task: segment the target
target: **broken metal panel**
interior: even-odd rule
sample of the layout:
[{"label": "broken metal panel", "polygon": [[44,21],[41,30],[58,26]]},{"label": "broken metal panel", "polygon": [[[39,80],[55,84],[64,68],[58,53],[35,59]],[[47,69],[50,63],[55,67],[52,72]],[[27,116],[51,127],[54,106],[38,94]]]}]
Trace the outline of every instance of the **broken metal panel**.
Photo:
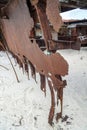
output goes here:
[{"label": "broken metal panel", "polygon": [[[56,41],[55,43],[52,39],[52,36],[51,29],[49,25],[49,22],[50,21],[54,28],[54,29],[58,31],[62,23],[62,20],[58,12],[58,7],[57,3],[58,3],[56,0],[52,1],[47,0],[49,1],[43,0],[42,3],[42,5],[40,1],[35,5],[36,10],[38,15],[39,23],[40,21],[41,28],[43,32],[45,42],[46,46],[46,47],[49,51],[53,51],[55,52],[57,48]],[[55,12],[57,15],[54,15]],[[49,6],[50,4],[51,6],[51,7]],[[47,12],[47,16],[46,14]],[[49,21],[47,20],[49,19]]]},{"label": "broken metal panel", "polygon": [[[28,68],[27,64],[28,64],[29,61],[32,71],[32,75],[36,76],[35,73],[38,72],[40,73],[41,77],[41,83],[42,81],[41,89],[44,89],[46,92],[45,80],[45,76],[48,80],[48,81],[51,93],[51,107],[49,115],[49,121],[48,121],[52,126],[52,123],[54,115],[55,108],[53,107],[55,106],[54,102],[55,98],[54,93],[55,90],[60,93],[60,96],[59,99],[61,102],[61,96],[63,99],[63,94],[61,94],[60,91],[62,88],[62,91],[65,85],[64,81],[59,77],[64,76],[68,74],[68,64],[64,58],[58,53],[54,53],[50,52],[50,55],[47,55],[43,53],[37,44],[35,39],[32,39],[29,37],[31,32],[32,28],[34,28],[34,20],[31,16],[26,3],[26,0],[14,0],[16,1],[11,1],[11,2],[6,9],[8,13],[8,15],[7,13],[9,19],[1,19],[2,31],[5,38],[10,51],[19,59],[16,60],[20,59],[21,63],[25,65],[24,67],[27,72]],[[51,44],[52,43],[51,34],[49,27],[49,22],[47,22],[47,19],[46,12],[43,12],[47,9],[46,8],[44,5],[43,10],[39,5],[43,6],[43,2],[47,3],[46,2],[45,0],[41,1],[39,0],[39,2],[35,4],[35,8],[37,12],[42,29],[44,33],[45,42],[47,42],[47,45],[48,45],[49,40]],[[62,102],[61,104],[61,110],[62,108]],[[61,117],[62,115],[62,109],[61,111]],[[47,47],[48,51],[49,50],[48,46]],[[49,43],[49,47],[51,46]],[[43,22],[46,21],[46,23]],[[46,36],[45,34],[46,32]],[[53,9],[54,11],[54,8]],[[60,20],[60,17],[59,18]],[[56,25],[57,27],[57,24]]]},{"label": "broken metal panel", "polygon": [[57,0],[47,0],[47,4],[46,11],[47,16],[50,22],[53,26],[54,30],[58,32],[59,30],[59,29],[63,23],[62,20],[61,16],[59,14],[59,7],[58,9],[59,1]]}]

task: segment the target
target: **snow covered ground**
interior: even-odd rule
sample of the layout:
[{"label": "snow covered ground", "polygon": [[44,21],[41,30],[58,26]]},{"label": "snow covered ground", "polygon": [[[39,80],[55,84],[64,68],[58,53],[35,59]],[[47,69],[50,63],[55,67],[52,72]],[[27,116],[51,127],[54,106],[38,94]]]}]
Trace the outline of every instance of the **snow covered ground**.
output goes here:
[{"label": "snow covered ground", "polygon": [[[31,80],[28,80],[26,74],[23,74],[22,69],[19,69],[18,65],[14,62],[14,60],[10,54],[10,56],[16,70],[20,83],[17,83],[14,72],[6,55],[4,52],[0,52],[0,130],[87,130],[87,47],[83,47],[80,51],[72,50],[59,50],[60,54],[64,56],[64,58],[68,61],[69,65],[69,75],[63,78],[67,80],[67,85],[65,89],[64,87],[64,97],[63,112],[63,116],[67,118],[67,122],[60,119],[59,122],[55,122],[54,126],[52,128],[48,123],[48,117],[50,106],[50,92],[48,86],[47,89],[47,96],[45,97],[43,92],[40,89],[39,76],[37,73],[37,83],[30,77]],[[2,67],[1,65],[2,65],[8,68],[8,70]]]}]

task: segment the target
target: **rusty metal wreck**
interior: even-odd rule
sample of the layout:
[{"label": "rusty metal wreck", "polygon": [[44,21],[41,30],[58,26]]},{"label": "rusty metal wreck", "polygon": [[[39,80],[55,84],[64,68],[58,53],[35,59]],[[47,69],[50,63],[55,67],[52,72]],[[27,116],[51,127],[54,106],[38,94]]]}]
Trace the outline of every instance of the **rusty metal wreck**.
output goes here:
[{"label": "rusty metal wreck", "polygon": [[[57,120],[62,117],[63,97],[63,89],[66,85],[66,81],[64,80],[63,82],[62,77],[68,74],[68,64],[66,60],[58,53],[56,53],[56,44],[52,39],[52,37],[50,29],[49,22],[52,24],[55,31],[58,31],[62,23],[62,21],[58,11],[58,0],[12,0],[8,0],[8,1],[5,5],[1,6],[0,17],[1,15],[0,22],[0,29],[4,38],[2,41],[6,49],[7,47],[8,49],[17,60],[20,66],[28,73],[28,64],[30,64],[32,72],[32,76],[36,77],[35,76],[38,71],[40,75],[41,85],[41,90],[45,92],[46,95],[46,79],[47,79],[51,94],[51,106],[48,119],[49,124],[52,125],[53,120],[54,118],[56,101],[55,103],[55,90],[57,93],[57,105],[59,100],[60,100],[61,106],[61,112],[56,114],[56,120]],[[36,42],[36,40],[34,37],[34,25],[36,24],[37,18],[39,22],[43,33],[47,51],[50,52],[50,55],[46,55],[39,47]]]}]

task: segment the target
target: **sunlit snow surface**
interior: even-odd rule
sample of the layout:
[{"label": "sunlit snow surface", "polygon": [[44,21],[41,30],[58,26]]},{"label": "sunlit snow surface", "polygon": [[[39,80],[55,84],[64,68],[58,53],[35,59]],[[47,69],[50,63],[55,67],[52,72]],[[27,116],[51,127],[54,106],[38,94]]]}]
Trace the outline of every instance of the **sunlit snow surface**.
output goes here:
[{"label": "sunlit snow surface", "polygon": [[82,20],[87,19],[87,9],[82,9],[79,8],[75,9],[67,11],[60,13],[61,16],[63,20]]},{"label": "sunlit snow surface", "polygon": [[[17,83],[17,81],[14,73],[10,63],[5,53],[4,52],[0,52],[0,66],[1,64],[0,68],[0,130],[87,130],[87,47],[83,47],[80,51],[72,50],[59,50],[58,52],[68,61],[69,65],[69,75],[63,78],[67,80],[67,85],[65,89],[64,87],[64,92],[63,111],[63,115],[64,117],[68,117],[66,121],[60,120],[57,123],[54,119],[54,124],[52,128],[48,123],[48,117],[50,106],[50,93],[48,85],[47,87],[47,91],[46,98],[44,94],[40,89],[40,85],[39,76],[37,73],[37,83],[32,79],[30,74],[30,80],[28,80],[26,73],[24,75],[22,69],[20,69],[18,65],[15,61],[11,55],[10,56],[12,63],[13,63],[19,79],[21,83]],[[9,70],[6,69],[1,66],[7,67]]]}]

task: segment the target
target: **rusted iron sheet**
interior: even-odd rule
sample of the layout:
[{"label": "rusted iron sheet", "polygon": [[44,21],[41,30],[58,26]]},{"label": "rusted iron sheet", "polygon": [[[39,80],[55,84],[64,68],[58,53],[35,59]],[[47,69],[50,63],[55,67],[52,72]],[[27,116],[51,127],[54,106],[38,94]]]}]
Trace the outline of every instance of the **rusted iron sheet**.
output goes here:
[{"label": "rusted iron sheet", "polygon": [[59,14],[59,8],[58,10],[59,1],[57,0],[47,0],[47,4],[46,13],[50,22],[53,26],[54,30],[58,32],[59,30],[59,29],[63,23],[60,15]]},{"label": "rusted iron sheet", "polygon": [[[36,11],[38,15],[39,23],[40,21],[41,28],[43,32],[45,42],[47,50],[49,51],[53,51],[51,50],[55,51],[56,49],[56,43],[52,41],[52,36],[50,28],[48,19],[46,13],[46,0],[42,0],[42,4],[40,1],[35,5]],[[42,7],[43,5],[43,9]],[[44,21],[45,19],[45,23]]]},{"label": "rusted iron sheet", "polygon": [[[57,46],[56,41],[55,43],[52,39],[52,36],[49,24],[49,22],[50,21],[53,26],[56,32],[57,30],[57,33],[62,24],[62,20],[58,12],[59,11],[58,8],[58,0],[54,0],[50,1],[49,0],[45,1],[47,0],[42,0],[43,6],[43,8],[42,8],[40,0],[35,6],[38,16],[38,18],[40,22],[42,31],[43,31],[45,43],[46,43],[46,47],[49,51],[53,51],[51,50],[55,51],[57,48]],[[47,20],[49,19],[49,21]],[[45,19],[45,23],[44,21]]]},{"label": "rusted iron sheet", "polygon": [[[41,89],[46,93],[45,77],[47,77],[51,94],[51,107],[49,115],[49,119],[48,122],[52,125],[55,109],[55,101],[54,90],[58,92],[57,98],[60,100],[61,104],[61,109],[60,116],[62,116],[62,108],[63,90],[64,86],[65,88],[66,82],[62,80],[61,76],[64,76],[68,74],[68,64],[64,58],[58,53],[52,53],[49,55],[44,54],[40,49],[38,45],[36,44],[36,40],[29,37],[32,29],[34,28],[34,20],[30,15],[30,13],[26,4],[26,0],[16,0],[14,1],[12,0],[6,9],[8,13],[8,15],[7,13],[9,19],[1,19],[1,22],[2,28],[1,28],[9,49],[16,58],[22,68],[24,63],[25,67],[26,72],[28,68],[27,64],[29,63],[31,67],[32,71],[32,76],[34,75],[35,77],[35,73],[38,72],[40,73],[41,80],[42,86],[41,84]],[[46,12],[42,12],[46,10],[46,6],[45,5],[41,11],[41,9],[40,5],[42,6],[44,1],[46,4],[46,2],[47,1],[43,0],[43,2],[39,0],[39,1],[34,4],[36,5],[34,5],[39,18],[39,20],[41,24],[45,40],[45,43],[46,41],[48,46],[48,44],[49,39],[52,43],[51,35],[49,27],[49,22],[48,24],[47,19]],[[43,17],[44,19],[44,21],[42,21]],[[46,31],[47,37],[45,34]],[[45,25],[44,22],[45,21],[46,21]],[[57,2],[55,0],[53,1]],[[47,48],[48,50],[50,49],[48,48]],[[48,32],[47,30],[48,28]]]}]

